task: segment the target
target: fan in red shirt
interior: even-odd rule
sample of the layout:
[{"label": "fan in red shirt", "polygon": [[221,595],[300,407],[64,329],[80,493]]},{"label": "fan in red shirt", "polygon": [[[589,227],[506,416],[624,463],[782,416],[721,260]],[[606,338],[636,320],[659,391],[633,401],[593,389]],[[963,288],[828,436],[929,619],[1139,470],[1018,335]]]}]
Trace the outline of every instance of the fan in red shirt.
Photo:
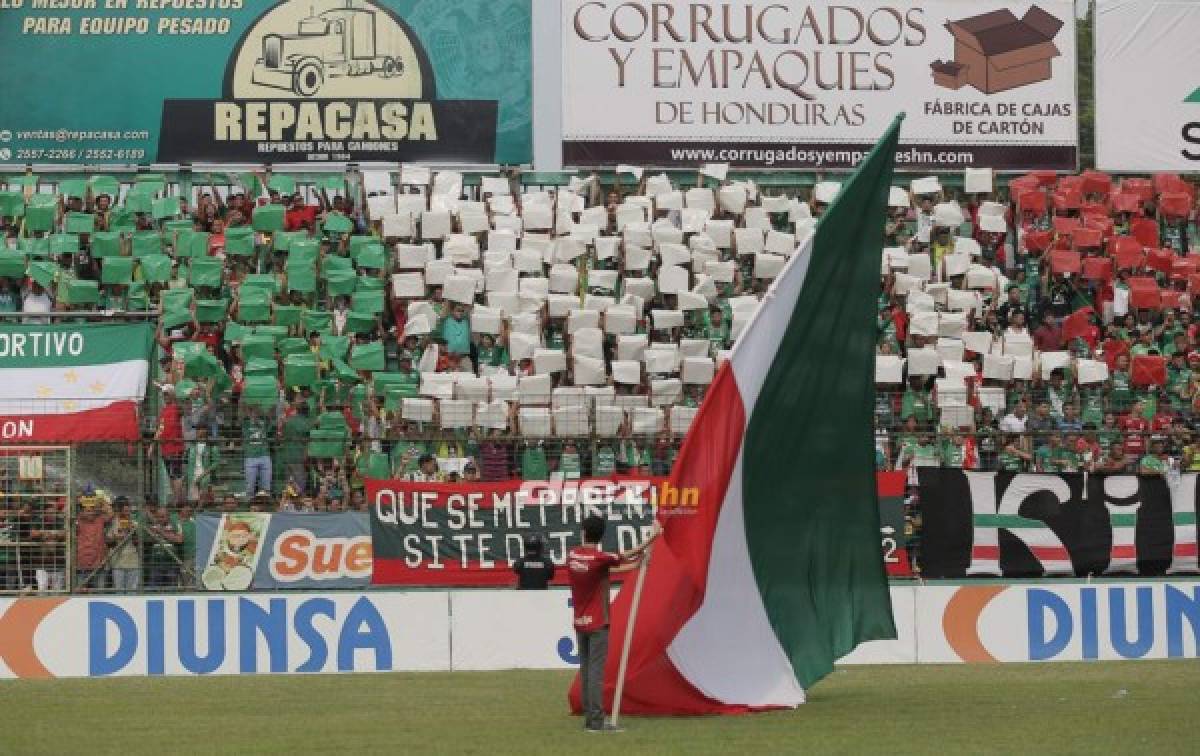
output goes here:
[{"label": "fan in red shirt", "polygon": [[[182,475],[184,448],[182,422],[182,416],[173,386],[164,386],[163,391],[163,399],[164,403],[159,415],[159,424],[154,438],[158,443],[158,451],[161,456],[171,484],[175,501],[182,501]],[[153,454],[155,448],[152,446],[147,449],[148,454]]]},{"label": "fan in red shirt", "polygon": [[314,229],[318,208],[314,206],[305,205],[301,194],[297,193],[290,198],[290,203],[285,213],[285,231],[297,231],[305,229]]},{"label": "fan in red shirt", "polygon": [[605,519],[594,515],[583,520],[583,544],[570,550],[566,560],[573,605],[574,625],[578,641],[582,703],[586,731],[611,731],[616,728],[605,722],[603,703],[603,686],[608,640],[609,608],[609,577],[612,573],[628,571],[637,566],[644,551],[660,532],[656,524],[649,538],[639,546],[618,554],[604,552],[601,547],[605,529]]}]

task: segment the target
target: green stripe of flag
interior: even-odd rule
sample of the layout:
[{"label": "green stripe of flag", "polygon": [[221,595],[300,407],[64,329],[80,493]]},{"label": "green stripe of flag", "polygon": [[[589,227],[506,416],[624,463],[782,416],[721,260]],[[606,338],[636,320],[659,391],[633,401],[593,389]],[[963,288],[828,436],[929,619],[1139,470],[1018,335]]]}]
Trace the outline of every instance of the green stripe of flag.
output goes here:
[{"label": "green stripe of flag", "polygon": [[150,360],[154,329],[150,323],[122,324],[0,325],[0,371],[27,368],[56,367],[107,364],[139,359]]},{"label": "green stripe of flag", "polygon": [[1174,514],[1173,519],[1174,525],[1195,525],[1197,521],[1197,517],[1195,512],[1180,512]]},{"label": "green stripe of flag", "polygon": [[1192,103],[1200,103],[1200,88],[1197,88],[1190,96],[1185,99],[1185,102]]},{"label": "green stripe of flag", "polygon": [[[877,297],[883,230],[900,124],[898,117],[824,214],[811,241],[807,274],[784,333],[749,416],[744,442],[742,479],[730,484],[742,486],[747,543],[754,574],[771,625],[803,688],[807,688],[833,670],[833,662],[865,640],[896,637],[887,583],[878,552],[880,519],[871,439]],[[790,265],[804,261],[794,256]]]}]

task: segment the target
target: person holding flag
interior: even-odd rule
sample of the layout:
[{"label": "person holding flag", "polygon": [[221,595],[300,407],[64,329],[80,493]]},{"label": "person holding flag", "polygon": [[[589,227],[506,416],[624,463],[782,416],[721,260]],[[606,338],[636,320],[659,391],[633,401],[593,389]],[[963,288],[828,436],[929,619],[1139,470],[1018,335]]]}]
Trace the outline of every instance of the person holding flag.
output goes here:
[{"label": "person holding flag", "polygon": [[643,554],[660,532],[656,522],[647,539],[641,544],[627,551],[615,554],[603,551],[602,544],[606,524],[602,516],[592,515],[585,518],[582,524],[583,543],[568,552],[566,561],[579,651],[585,730],[594,732],[617,731],[615,726],[605,721],[603,705],[603,688],[608,642],[610,574],[630,571],[639,565]]}]

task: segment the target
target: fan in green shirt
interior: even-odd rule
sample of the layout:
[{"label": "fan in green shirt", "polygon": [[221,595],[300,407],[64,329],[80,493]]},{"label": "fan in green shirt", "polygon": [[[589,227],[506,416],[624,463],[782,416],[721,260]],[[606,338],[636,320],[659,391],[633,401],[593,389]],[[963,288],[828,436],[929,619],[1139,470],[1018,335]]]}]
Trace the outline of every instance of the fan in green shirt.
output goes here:
[{"label": "fan in green shirt", "polygon": [[611,444],[606,442],[598,442],[593,452],[592,459],[592,475],[595,477],[610,477],[616,473],[616,453]]},{"label": "fan in green shirt", "polygon": [[525,480],[546,480],[549,476],[549,466],[544,446],[541,442],[533,443],[527,442],[521,452],[520,463],[521,477]]},{"label": "fan in green shirt", "polygon": [[1029,457],[1028,453],[1020,450],[1015,439],[1009,440],[1000,452],[997,458],[997,463],[1000,470],[1008,472],[1020,472],[1025,470],[1027,460]]},{"label": "fan in green shirt", "polygon": [[451,316],[444,320],[441,327],[441,333],[446,342],[446,351],[453,355],[466,355],[470,353],[471,339],[470,321],[466,314],[466,308],[461,304],[455,304],[451,312]]},{"label": "fan in green shirt", "polygon": [[500,367],[505,367],[509,365],[510,359],[506,346],[502,343],[498,343],[496,338],[490,334],[481,334],[477,349],[477,353],[479,366]]},{"label": "fan in green shirt", "polygon": [[260,412],[252,412],[243,416],[242,425],[243,455],[247,458],[253,458],[268,457],[270,440],[273,435],[273,422],[264,414]]},{"label": "fan in green shirt", "polygon": [[1129,407],[1133,400],[1131,376],[1128,367],[1129,361],[1127,356],[1121,355],[1117,360],[1116,368],[1111,373],[1109,382],[1110,388],[1109,397],[1113,410],[1118,413],[1123,412]]},{"label": "fan in green shirt", "polygon": [[390,459],[392,474],[397,477],[403,477],[418,472],[420,458],[429,453],[428,443],[409,439],[400,439],[393,444],[390,453]]},{"label": "fan in green shirt", "polygon": [[965,451],[961,437],[955,435],[942,440],[940,454],[942,466],[961,469],[964,465],[965,459]]},{"label": "fan in green shirt", "polygon": [[649,469],[652,460],[649,447],[639,445],[635,439],[627,439],[621,443],[618,455],[618,462],[625,469],[632,472],[640,468]]},{"label": "fan in green shirt", "polygon": [[1080,418],[1082,423],[1100,427],[1103,422],[1105,397],[1102,389],[1094,388],[1084,388],[1080,390],[1081,414]]},{"label": "fan in green shirt", "polygon": [[557,472],[567,479],[577,479],[581,477],[582,470],[581,457],[574,442],[567,441],[564,445],[559,457],[557,464]]},{"label": "fan in green shirt", "polygon": [[1059,472],[1055,461],[1054,451],[1049,445],[1037,448],[1034,454],[1035,468],[1040,472]]},{"label": "fan in green shirt", "polygon": [[1192,377],[1192,371],[1187,365],[1183,354],[1177,352],[1172,358],[1167,370],[1167,379],[1166,390],[1169,401],[1173,409],[1178,410],[1184,405]]},{"label": "fan in green shirt", "polygon": [[1142,474],[1146,474],[1165,475],[1169,467],[1167,461],[1155,453],[1148,453],[1139,460],[1138,471]]},{"label": "fan in green shirt", "polygon": [[290,415],[283,423],[282,432],[281,462],[286,465],[302,465],[306,458],[306,446],[312,426],[307,405],[301,400],[297,405],[297,411]]},{"label": "fan in green shirt", "polygon": [[911,417],[916,419],[919,424],[926,425],[932,422],[932,410],[929,393],[921,389],[916,389],[910,386],[903,395],[901,406],[901,420],[905,421]]},{"label": "fan in green shirt", "polygon": [[10,279],[5,279],[0,287],[0,312],[7,313],[21,312],[21,302],[19,290],[8,283]]},{"label": "fan in green shirt", "polygon": [[723,351],[729,348],[730,340],[730,325],[725,319],[723,311],[719,308],[711,308],[708,313],[705,324],[702,330],[702,337],[709,341],[711,352]]}]

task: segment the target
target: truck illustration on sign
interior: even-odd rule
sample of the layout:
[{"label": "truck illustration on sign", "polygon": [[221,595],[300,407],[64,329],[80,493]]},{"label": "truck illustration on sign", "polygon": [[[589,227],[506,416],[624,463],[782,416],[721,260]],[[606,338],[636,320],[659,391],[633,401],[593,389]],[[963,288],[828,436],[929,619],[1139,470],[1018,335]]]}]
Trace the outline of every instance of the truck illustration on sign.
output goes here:
[{"label": "truck illustration on sign", "polygon": [[269,33],[262,38],[262,56],[255,62],[252,83],[290,91],[301,97],[314,97],[328,79],[337,77],[378,75],[387,78],[401,75],[405,69],[401,58],[377,52],[376,21],[374,10],[354,7],[353,0],[347,0],[347,7],[334,9],[302,19],[295,34]]}]

